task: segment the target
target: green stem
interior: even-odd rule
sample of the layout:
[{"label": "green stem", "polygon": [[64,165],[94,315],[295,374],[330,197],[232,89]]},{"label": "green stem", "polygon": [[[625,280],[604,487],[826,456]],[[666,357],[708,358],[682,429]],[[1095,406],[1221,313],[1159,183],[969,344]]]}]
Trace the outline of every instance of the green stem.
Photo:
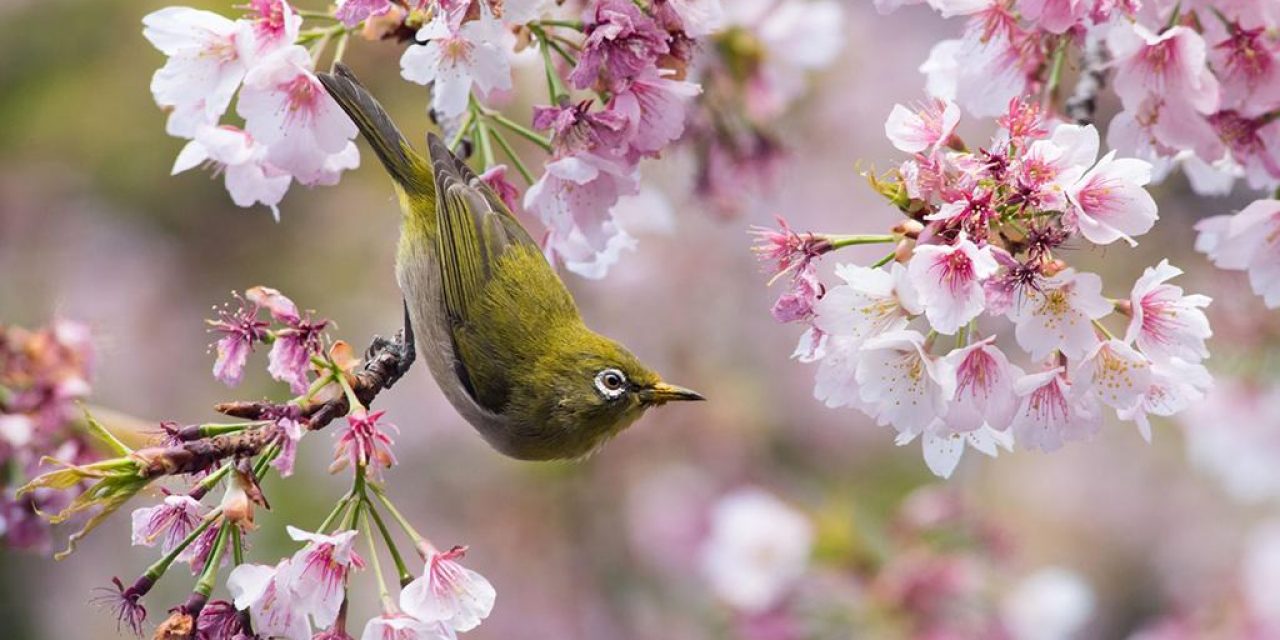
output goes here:
[{"label": "green stem", "polygon": [[372,529],[369,525],[368,518],[366,515],[363,520],[370,558],[370,562],[373,567],[378,587],[380,599],[385,607],[393,602],[391,599],[382,570],[378,552],[376,546]]},{"label": "green stem", "polygon": [[375,484],[371,484],[374,493],[391,514],[393,518],[401,528],[411,539],[420,553],[430,544],[408,521],[392,503],[379,486]]},{"label": "green stem", "polygon": [[895,252],[891,252],[884,257],[873,264],[871,268],[880,268],[888,264],[894,260],[896,256],[896,250]]},{"label": "green stem", "polygon": [[336,46],[334,55],[331,64],[331,71],[336,68],[336,65],[342,61],[346,50],[349,38],[349,32],[344,31],[340,36]]},{"label": "green stem", "polygon": [[490,133],[490,126],[482,119],[478,119],[475,125],[484,169],[487,170],[496,164]]},{"label": "green stem", "polygon": [[221,508],[216,508],[208,514],[202,522],[182,541],[167,554],[148,567],[144,573],[146,577],[154,581],[159,579],[169,568],[179,555],[197,539],[221,514]]},{"label": "green stem", "polygon": [[467,110],[462,123],[454,137],[448,142],[448,148],[451,152],[456,150],[464,137],[471,127],[476,117],[475,105],[473,101],[471,107]]},{"label": "green stem", "polygon": [[511,120],[500,113],[494,113],[491,116],[495,121],[517,134],[523,137],[537,145],[547,152],[551,152],[552,148],[549,140],[533,131]]},{"label": "green stem", "polygon": [[543,25],[547,26],[568,28],[583,32],[584,26],[581,21],[561,20],[548,20],[544,19],[538,21],[537,24],[541,26]]},{"label": "green stem", "polygon": [[233,561],[236,566],[244,563],[244,559],[243,554],[244,552],[242,536],[239,526],[233,526],[231,530],[233,557]]},{"label": "green stem", "polygon": [[1068,38],[1062,37],[1057,44],[1054,51],[1050,69],[1050,75],[1045,87],[1042,100],[1044,105],[1048,106],[1052,103],[1061,79],[1062,71],[1066,58],[1066,53],[1069,42]]},{"label": "green stem", "polygon": [[384,521],[366,494],[362,497],[366,506],[366,513],[371,516],[395,564],[401,586],[405,585],[413,579],[413,575],[408,569],[400,552]]},{"label": "green stem", "polygon": [[332,510],[321,523],[316,532],[325,533],[329,528],[338,518],[350,503],[355,496],[353,488],[337,502]]},{"label": "green stem", "polygon": [[353,499],[352,506],[347,518],[347,529],[355,529],[359,521],[361,512],[362,502],[358,497],[365,493],[366,482],[365,479],[365,466],[357,466],[355,470],[355,483],[352,489]]},{"label": "green stem", "polygon": [[891,234],[886,235],[876,234],[867,234],[863,235],[828,235],[824,236],[825,240],[830,243],[832,250],[853,246],[896,242],[898,238]]},{"label": "green stem", "polygon": [[229,521],[223,521],[213,546],[195,586],[194,591],[208,597],[212,592],[225,548],[230,529],[236,526]]},{"label": "green stem", "polygon": [[532,175],[519,156],[500,132],[492,129],[491,134],[506,155],[512,162],[515,167],[527,184],[532,185],[535,181]]}]

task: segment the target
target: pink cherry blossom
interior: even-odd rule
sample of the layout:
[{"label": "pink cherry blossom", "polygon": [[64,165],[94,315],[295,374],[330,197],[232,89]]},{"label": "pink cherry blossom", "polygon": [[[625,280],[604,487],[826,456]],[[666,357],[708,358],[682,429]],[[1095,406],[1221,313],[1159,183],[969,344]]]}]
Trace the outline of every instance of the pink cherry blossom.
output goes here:
[{"label": "pink cherry blossom", "polygon": [[1073,269],[1067,269],[1052,277],[1041,280],[1036,288],[1024,288],[1021,297],[1010,311],[1009,315],[1016,325],[1015,334],[1018,344],[1036,360],[1043,360],[1055,351],[1060,351],[1069,358],[1081,356],[1092,349],[1099,341],[1092,324],[1093,320],[1103,317],[1112,311],[1112,305],[1101,295],[1102,281],[1095,273],[1076,273]]},{"label": "pink cherry blossom", "polygon": [[638,178],[634,168],[594,154],[578,154],[557,159],[547,164],[543,176],[527,190],[524,200],[525,209],[538,216],[548,230],[546,249],[552,255],[560,259],[570,271],[585,277],[597,279],[604,276],[623,251],[634,247],[634,241],[615,221],[610,211],[620,196],[638,193]]},{"label": "pink cherry blossom", "polygon": [[248,8],[252,10],[250,24],[254,39],[254,55],[259,58],[287,46],[294,44],[297,39],[302,22],[302,17],[298,15],[286,0],[250,0]]},{"label": "pink cherry blossom", "polygon": [[591,110],[592,101],[586,100],[577,103],[551,107],[534,107],[532,123],[536,130],[550,130],[552,134],[552,147],[557,158],[586,152],[608,159],[617,159],[628,142],[630,123],[628,117],[616,109]]},{"label": "pink cherry blossom", "polygon": [[478,177],[493,191],[511,212],[518,213],[522,210],[520,206],[520,190],[507,178],[508,167],[502,163],[490,167]]},{"label": "pink cherry blossom", "polygon": [[258,635],[294,640],[311,640],[311,627],[302,601],[294,591],[288,578],[291,573],[290,560],[282,560],[274,567],[252,564],[241,564],[233,569],[227,579],[227,585],[237,609],[249,611],[254,630]]},{"label": "pink cherry blossom", "polygon": [[836,265],[836,275],[845,282],[832,288],[814,305],[815,325],[826,334],[837,336],[847,336],[859,342],[893,331],[906,328],[909,317],[921,312],[914,285],[907,275],[907,269],[895,261],[888,271],[845,264]]},{"label": "pink cherry blossom", "polygon": [[478,18],[464,23],[456,28],[450,21],[446,12],[440,12],[416,33],[416,40],[426,44],[415,44],[406,49],[400,60],[402,77],[412,82],[432,86],[432,108],[446,119],[456,118],[467,109],[473,86],[484,94],[511,89],[510,63],[501,41],[503,28],[487,9],[482,9]]},{"label": "pink cherry blossom", "polygon": [[652,5],[652,10],[664,27],[672,31],[681,31],[690,38],[699,38],[710,35],[721,28],[725,20],[725,14],[720,0],[655,0]]},{"label": "pink cherry blossom", "polygon": [[1269,42],[1262,27],[1247,29],[1235,22],[1227,26],[1227,36],[1208,49],[1208,58],[1221,84],[1221,108],[1238,110],[1249,116],[1262,115],[1280,105],[1280,50],[1274,42]]},{"label": "pink cherry blossom", "polygon": [[936,416],[945,414],[950,400],[955,394],[955,372],[924,351],[925,337],[911,329],[887,333],[868,340],[863,344],[855,375],[861,398],[879,424],[891,424],[901,433],[921,433]]},{"label": "pink cherry blossom", "polygon": [[918,153],[934,149],[948,141],[960,119],[960,108],[949,100],[935,99],[914,110],[896,104],[884,126],[886,135],[896,148],[907,153]]},{"label": "pink cherry blossom", "polygon": [[[923,456],[928,468],[937,476],[945,479],[951,476],[963,455],[966,446],[974,449],[990,457],[997,457],[1001,447],[1010,452],[1013,446],[1012,433],[1000,431],[984,426],[974,430],[957,433],[953,431],[941,420],[936,420],[920,435],[922,444]],[[899,446],[904,446],[913,442],[917,434],[903,433],[894,442]]]},{"label": "pink cherry blossom", "polygon": [[1202,295],[1184,295],[1182,287],[1165,283],[1171,279],[1182,274],[1182,270],[1170,265],[1167,259],[1155,267],[1147,268],[1135,284],[1129,298],[1132,315],[1124,341],[1134,343],[1152,360],[1161,361],[1175,357],[1187,362],[1194,363],[1208,357],[1209,353],[1203,342],[1213,334],[1203,308],[1210,304],[1212,298]]},{"label": "pink cherry blossom", "polygon": [[1201,221],[1197,226],[1199,233],[1195,249],[1207,254],[1214,265],[1222,269],[1247,271],[1254,292],[1263,297],[1266,305],[1272,308],[1280,307],[1280,200],[1262,199],[1254,202],[1236,215],[1211,217]]},{"label": "pink cherry blossom", "polygon": [[859,361],[863,355],[861,351],[862,340],[846,336],[829,336],[815,329],[811,329],[802,339],[802,345],[806,338],[813,340],[814,332],[822,336],[812,350],[812,360],[818,362],[818,369],[815,375],[814,397],[829,408],[852,407],[869,414],[872,410],[864,405],[856,378],[856,372]]},{"label": "pink cherry blossom", "polygon": [[332,174],[332,166],[327,166],[331,157],[346,152],[357,132],[356,127],[322,86],[311,70],[312,60],[306,49],[297,45],[284,48],[259,62],[247,75],[237,105],[237,111],[246,120],[246,129],[256,141],[267,146],[267,161],[290,174],[303,184],[316,184]]},{"label": "pink cherry blossom", "polygon": [[237,206],[247,207],[260,203],[270,208],[275,219],[279,220],[279,204],[287,191],[292,179],[290,175],[267,161],[267,149],[246,132],[227,125],[216,127],[202,126],[197,129],[192,140],[184,147],[175,161],[172,173],[177,174],[204,163],[212,164],[217,172],[223,173],[225,186]]},{"label": "pink cherry blossom", "polygon": [[1081,234],[1091,242],[1101,245],[1108,244],[1122,238],[1134,245],[1132,237],[1144,234],[1152,228],[1158,216],[1156,203],[1144,187],[1151,180],[1151,165],[1147,162],[1132,158],[1116,158],[1116,151],[1111,151],[1084,174],[1080,180],[1067,189],[1068,198],[1074,206],[1074,220]]},{"label": "pink cherry blossom", "polygon": [[1092,394],[1078,390],[1066,376],[1064,366],[1026,375],[1014,383],[1015,392],[1021,397],[1021,403],[1011,425],[1016,440],[1022,448],[1054,451],[1068,441],[1085,439],[1097,432],[1101,425],[1102,414],[1096,398]]},{"label": "pink cherry blossom", "polygon": [[156,48],[169,57],[165,65],[153,75],[151,89],[158,105],[170,110],[165,132],[175,136],[192,137],[201,125],[214,125],[224,113],[247,71],[243,46],[253,36],[245,26],[215,13],[183,7],[168,7],[149,14],[143,18],[143,34]]},{"label": "pink cherry blossom", "polygon": [[198,526],[203,518],[205,509],[199,502],[186,495],[170,495],[165,497],[164,501],[156,506],[136,509],[132,514],[132,541],[133,545],[154,546],[158,540],[162,540],[161,548],[166,553],[170,552]]},{"label": "pink cherry blossom", "polygon": [[916,247],[907,270],[925,314],[933,328],[943,334],[953,334],[984,310],[985,293],[981,282],[995,273],[997,265],[989,247],[978,248],[962,231],[952,245],[921,245]]},{"label": "pink cherry blossom", "polygon": [[341,531],[333,535],[306,532],[291,526],[287,526],[288,535],[295,541],[306,542],[305,546],[291,557],[284,572],[284,578],[293,590],[295,611],[310,615],[316,627],[325,628],[332,625],[338,614],[344,598],[348,572],[364,567],[364,562],[354,550],[354,540],[358,532],[354,530]]},{"label": "pink cherry blossom", "polygon": [[781,323],[808,321],[814,317],[814,307],[824,290],[815,273],[810,270],[801,270],[792,277],[790,290],[780,296],[771,309],[771,313],[776,320]]},{"label": "pink cherry blossom", "polygon": [[1091,390],[1100,401],[1116,409],[1129,409],[1136,405],[1149,388],[1151,379],[1150,360],[1123,341],[1110,339],[1098,344],[1080,363],[1075,378],[1077,383]]},{"label": "pink cherry blossom", "polygon": [[1018,407],[1018,399],[1014,391],[1014,381],[1022,377],[1023,372],[1009,362],[1007,358],[994,344],[994,337],[990,337],[951,352],[944,357],[947,367],[954,370],[956,378],[955,395],[944,418],[945,426],[953,432],[972,432],[986,425],[998,431],[1007,430]]},{"label": "pink cherry blossom", "polygon": [[1270,190],[1280,184],[1280,124],[1271,114],[1248,119],[1235,111],[1227,110],[1211,115],[1207,121],[1230,152],[1233,162],[1241,166],[1245,177],[1252,188]]},{"label": "pink cherry blossom", "polygon": [[361,636],[361,640],[453,640],[457,637],[453,630],[439,623],[431,624],[422,622],[411,616],[401,613],[385,613],[368,621]]},{"label": "pink cherry blossom", "polygon": [[654,68],[648,68],[623,84],[623,88],[615,94],[609,107],[623,116],[630,125],[629,146],[634,150],[643,154],[654,155],[679,138],[684,130],[688,100],[702,91],[697,84],[667,77]]},{"label": "pink cherry blossom", "polygon": [[1135,421],[1143,438],[1151,442],[1151,428],[1148,415],[1169,417],[1182,412],[1203,399],[1206,393],[1212,386],[1212,376],[1203,365],[1169,357],[1168,361],[1152,362],[1147,388],[1142,395],[1140,401],[1131,408],[1117,410],[1120,419]]},{"label": "pink cherry blossom", "polygon": [[274,426],[279,432],[278,441],[281,446],[280,453],[270,464],[278,470],[281,477],[287,477],[292,476],[298,443],[307,432],[307,428],[301,423],[301,411],[296,406],[291,404],[282,414],[275,417]]},{"label": "pink cherry blossom", "polygon": [[365,467],[375,478],[380,477],[382,468],[389,468],[397,462],[391,448],[394,443],[387,431],[399,432],[395,425],[379,422],[386,411],[371,412],[357,411],[347,416],[348,427],[338,434],[333,463],[330,470],[335,471],[348,467]]},{"label": "pink cherry blossom", "polygon": [[606,86],[613,90],[621,88],[627,80],[637,77],[645,70],[654,66],[659,56],[669,53],[668,34],[629,0],[599,0],[586,9],[584,16],[586,38],[576,66],[568,77],[574,87],[580,89],[591,88],[602,76]]},{"label": "pink cherry blossom", "polygon": [[1207,65],[1207,47],[1201,35],[1186,26],[1174,26],[1157,34],[1136,23],[1120,23],[1107,34],[1107,43],[1115,60],[1116,70],[1113,85],[1126,110],[1137,110],[1147,96],[1156,95],[1187,104],[1199,113],[1210,114],[1217,110],[1219,99],[1219,84]]},{"label": "pink cherry blossom", "polygon": [[465,555],[466,547],[455,547],[445,552],[431,552],[423,575],[415,579],[402,590],[400,598],[400,608],[420,621],[431,623],[438,622],[453,630],[468,631],[479,625],[491,612],[497,594],[490,583],[478,573],[463,566],[456,561]]},{"label": "pink cherry blossom", "polygon": [[1022,0],[1017,4],[1025,18],[1033,22],[1040,28],[1052,33],[1061,34],[1088,17],[1094,3],[1089,0]]},{"label": "pink cherry blossom", "polygon": [[242,377],[248,356],[256,345],[267,337],[266,327],[270,325],[258,318],[259,306],[240,298],[238,309],[232,310],[228,305],[218,309],[219,318],[215,321],[207,321],[211,332],[222,334],[216,343],[217,356],[213,368],[214,377],[230,387],[238,384]]}]

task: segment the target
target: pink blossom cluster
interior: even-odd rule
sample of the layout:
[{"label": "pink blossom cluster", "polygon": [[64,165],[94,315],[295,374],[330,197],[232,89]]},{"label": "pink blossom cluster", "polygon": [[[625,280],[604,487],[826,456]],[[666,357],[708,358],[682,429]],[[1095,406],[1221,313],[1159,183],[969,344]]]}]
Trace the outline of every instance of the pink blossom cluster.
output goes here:
[{"label": "pink blossom cluster", "polygon": [[[1211,380],[1203,365],[1210,328],[1203,309],[1211,301],[1168,282],[1182,272],[1165,261],[1145,271],[1122,297],[1106,298],[1100,276],[1073,268],[1062,259],[1062,248],[1128,242],[1150,230],[1157,217],[1156,204],[1145,189],[1152,171],[1149,162],[1109,152],[1099,157],[1099,134],[1093,127],[1051,121],[1035,103],[1012,100],[988,146],[972,150],[954,134],[961,112],[953,101],[934,99],[913,109],[896,105],[884,128],[891,142],[912,157],[884,179],[872,178],[873,186],[908,217],[888,235],[846,236],[760,230],[757,250],[793,283],[773,310],[778,320],[808,324],[797,355],[819,363],[814,394],[830,407],[854,407],[896,430],[899,445],[921,438],[928,467],[940,476],[949,476],[967,445],[992,456],[1013,446],[1050,451],[1098,432],[1106,409],[1138,425],[1144,437],[1150,438],[1149,415],[1173,415],[1202,397]],[[836,284],[822,283],[814,262],[837,248],[875,242],[898,243],[876,267],[836,264]],[[1015,364],[1014,349],[1025,353],[1026,365]]]},{"label": "pink blossom cluster", "polygon": [[[221,175],[234,202],[242,208],[263,203],[278,217],[278,205],[293,180],[308,186],[336,183],[343,171],[359,165],[359,154],[352,140],[357,129],[325,91],[314,73],[315,60],[300,40],[302,19],[286,0],[252,0],[244,17],[234,20],[213,12],[185,7],[166,7],[144,17],[144,36],[169,59],[153,76],[151,89],[157,104],[168,112],[166,132],[189,141],[174,163],[174,174],[205,164]],[[234,98],[243,127],[221,122]]]},{"label": "pink blossom cluster", "polygon": [[83,487],[76,486],[70,493],[42,490],[19,496],[15,495],[16,489],[39,472],[43,457],[51,456],[78,464],[89,463],[97,457],[79,428],[72,428],[72,423],[80,418],[81,411],[75,404],[89,395],[94,353],[87,326],[67,320],[57,320],[50,326],[33,331],[0,324],[0,471],[0,548],[46,552],[51,541],[49,524],[38,516],[43,512],[56,512],[66,507]]},{"label": "pink blossom cluster", "polygon": [[[168,112],[168,133],[190,140],[175,162],[174,173],[207,164],[223,177],[234,202],[242,207],[262,203],[275,213],[291,182],[329,185],[359,163],[354,126],[322,88],[313,72],[326,55],[340,62],[350,37],[408,43],[399,61],[402,78],[431,88],[430,112],[456,148],[466,139],[479,154],[480,171],[513,210],[528,212],[542,223],[547,254],[581,276],[599,278],[635,243],[613,217],[618,200],[638,192],[640,160],[657,157],[684,133],[686,104],[701,88],[684,78],[700,40],[720,27],[726,15],[718,0],[596,0],[569,4],[538,0],[344,0],[325,11],[299,11],[286,0],[252,0],[247,16],[234,20],[209,11],[170,6],[144,18],[144,35],[169,59],[152,80],[155,101]],[[539,49],[550,105],[536,109],[527,126],[493,108],[508,101],[513,88],[513,61],[537,56],[532,49]],[[549,155],[532,169],[508,136],[531,142]],[[528,185],[522,191],[508,176],[509,164],[499,163],[500,151]],[[220,123],[233,102],[244,127]]]},{"label": "pink blossom cluster", "polygon": [[[1138,2],[1127,0],[927,0],[942,16],[967,16],[963,37],[938,43],[922,67],[931,95],[952,100],[974,115],[997,115],[1009,98],[1042,92],[1069,69],[1073,51],[1085,74],[1107,74],[1121,107],[1107,127],[1107,143],[1118,152],[1153,163],[1153,179],[1161,179],[1179,165],[1195,191],[1207,195],[1225,195],[1242,179],[1250,190],[1270,194],[1280,186],[1280,10],[1272,0],[1214,0]],[[1280,285],[1274,275],[1280,271],[1279,206],[1272,200],[1260,200],[1239,213],[1204,220],[1198,247],[1220,268],[1248,272],[1252,286],[1270,308],[1280,307]],[[877,0],[883,11],[909,2]],[[1091,103],[1097,95],[1082,96]]]}]

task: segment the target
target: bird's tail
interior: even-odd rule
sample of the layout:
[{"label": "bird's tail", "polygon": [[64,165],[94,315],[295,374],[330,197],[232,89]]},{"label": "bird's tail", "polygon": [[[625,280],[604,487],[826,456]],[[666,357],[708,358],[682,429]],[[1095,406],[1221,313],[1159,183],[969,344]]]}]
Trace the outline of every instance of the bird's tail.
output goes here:
[{"label": "bird's tail", "polygon": [[434,187],[430,166],[422,156],[416,152],[397,128],[383,107],[363,86],[348,67],[340,63],[335,66],[333,73],[319,73],[318,77],[328,92],[350,117],[391,176],[406,192],[430,194],[434,198]]}]

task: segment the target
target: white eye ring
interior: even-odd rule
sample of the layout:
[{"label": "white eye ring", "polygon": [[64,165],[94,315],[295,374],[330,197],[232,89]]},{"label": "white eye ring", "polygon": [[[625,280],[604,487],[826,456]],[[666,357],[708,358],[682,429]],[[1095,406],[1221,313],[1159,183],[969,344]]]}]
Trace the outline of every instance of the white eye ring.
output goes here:
[{"label": "white eye ring", "polygon": [[597,390],[603,397],[609,400],[614,400],[622,396],[626,392],[627,378],[619,369],[609,368],[601,371],[595,376],[594,383]]}]

